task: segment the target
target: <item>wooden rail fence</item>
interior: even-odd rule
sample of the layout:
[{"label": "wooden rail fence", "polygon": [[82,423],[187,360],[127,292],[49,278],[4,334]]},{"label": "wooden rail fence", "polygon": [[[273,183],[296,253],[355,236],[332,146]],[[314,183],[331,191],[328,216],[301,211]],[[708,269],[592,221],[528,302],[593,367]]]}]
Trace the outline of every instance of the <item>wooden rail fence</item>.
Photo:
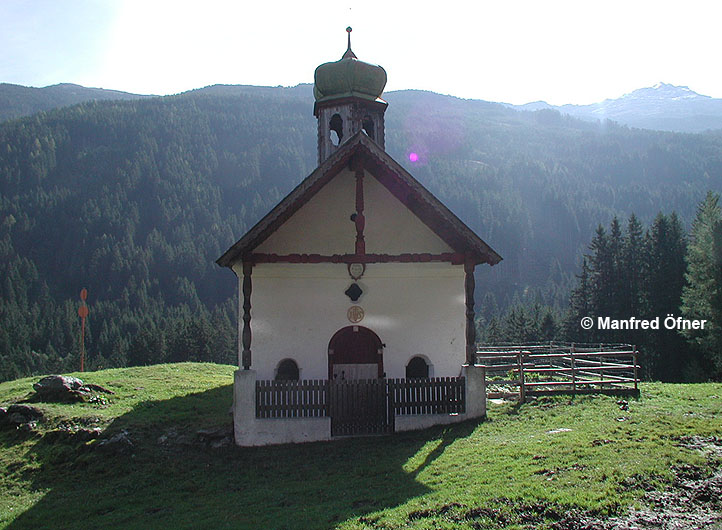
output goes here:
[{"label": "wooden rail fence", "polygon": [[560,393],[638,393],[639,376],[638,353],[634,346],[626,344],[587,344],[551,342],[547,344],[514,345],[508,344],[484,346],[477,353],[477,363],[486,369],[487,398],[518,397],[523,402],[527,396]]}]

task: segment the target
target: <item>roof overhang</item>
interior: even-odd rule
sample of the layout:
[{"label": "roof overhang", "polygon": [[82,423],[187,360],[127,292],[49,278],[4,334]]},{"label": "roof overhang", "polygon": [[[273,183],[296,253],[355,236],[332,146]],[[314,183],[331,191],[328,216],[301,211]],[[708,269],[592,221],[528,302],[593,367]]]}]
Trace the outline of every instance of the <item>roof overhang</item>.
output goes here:
[{"label": "roof overhang", "polygon": [[226,251],[216,262],[220,266],[231,267],[239,261],[250,260],[253,251],[317,193],[324,186],[347,166],[359,164],[381,183],[401,202],[457,253],[465,256],[468,263],[496,265],[502,258],[407,171],[384,151],[361,130],[350,138],[320,166],[307,177],[237,242]]}]

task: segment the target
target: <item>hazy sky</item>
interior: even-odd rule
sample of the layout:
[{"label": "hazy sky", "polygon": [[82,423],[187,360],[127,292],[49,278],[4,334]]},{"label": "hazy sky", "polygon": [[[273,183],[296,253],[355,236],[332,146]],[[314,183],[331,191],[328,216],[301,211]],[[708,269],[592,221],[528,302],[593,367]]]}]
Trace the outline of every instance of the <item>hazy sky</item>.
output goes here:
[{"label": "hazy sky", "polygon": [[30,0],[0,0],[0,81],[36,87],[65,82],[139,93],[169,94],[218,83],[291,86],[312,81],[316,65],[341,58],[346,47],[346,26],[353,25],[352,46],[359,59],[383,65],[388,74],[387,90],[424,89],[460,97],[517,103],[544,100],[552,104],[596,102],[662,81],[688,87],[703,94],[722,98],[722,3],[714,1],[615,0],[535,1],[507,0],[456,2],[452,0],[282,2],[278,1]]}]

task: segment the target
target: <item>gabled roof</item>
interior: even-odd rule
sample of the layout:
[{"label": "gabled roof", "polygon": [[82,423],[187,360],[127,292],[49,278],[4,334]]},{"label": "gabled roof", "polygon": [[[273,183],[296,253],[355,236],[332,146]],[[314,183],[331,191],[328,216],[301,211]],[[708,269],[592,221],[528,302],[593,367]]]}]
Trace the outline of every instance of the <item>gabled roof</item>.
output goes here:
[{"label": "gabled roof", "polygon": [[465,254],[476,263],[488,263],[492,266],[503,259],[409,173],[362,131],[353,136],[306,178],[238,241],[232,246],[216,261],[217,265],[228,267],[250,255],[256,247],[264,241],[315,195],[328,182],[358,157],[364,168],[380,182],[401,202],[456,252]]}]

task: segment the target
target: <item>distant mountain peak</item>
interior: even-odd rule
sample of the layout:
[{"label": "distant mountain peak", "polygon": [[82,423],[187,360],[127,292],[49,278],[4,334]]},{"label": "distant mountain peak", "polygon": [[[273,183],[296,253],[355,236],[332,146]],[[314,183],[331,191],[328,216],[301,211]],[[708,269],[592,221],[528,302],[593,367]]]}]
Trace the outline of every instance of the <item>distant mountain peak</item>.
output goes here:
[{"label": "distant mountain peak", "polygon": [[602,102],[583,105],[566,104],[561,106],[546,105],[542,102],[535,102],[522,105],[506,105],[518,110],[533,111],[550,108],[580,119],[596,121],[612,120],[631,127],[682,132],[700,132],[708,130],[722,130],[722,99],[700,94],[686,86],[680,86],[663,82],[658,82],[652,86],[636,89],[616,99],[606,99]]},{"label": "distant mountain peak", "polygon": [[663,82],[659,82],[651,87],[641,88],[624,95],[621,99],[626,98],[659,99],[670,100],[696,98],[710,98],[706,96],[697,93],[686,86],[679,86]]}]

